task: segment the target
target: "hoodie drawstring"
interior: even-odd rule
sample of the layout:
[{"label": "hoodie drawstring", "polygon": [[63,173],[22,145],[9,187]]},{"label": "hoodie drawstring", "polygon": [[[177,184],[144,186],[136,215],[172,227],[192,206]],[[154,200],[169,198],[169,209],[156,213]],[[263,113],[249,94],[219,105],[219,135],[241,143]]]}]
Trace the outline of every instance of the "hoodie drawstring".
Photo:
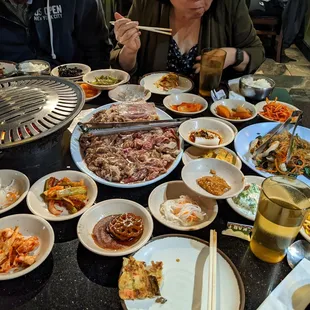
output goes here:
[{"label": "hoodie drawstring", "polygon": [[53,29],[51,16],[50,11],[50,0],[47,0],[47,12],[48,22],[50,34],[50,41],[51,51],[51,55],[52,59],[56,59],[56,56],[54,52],[53,35]]}]

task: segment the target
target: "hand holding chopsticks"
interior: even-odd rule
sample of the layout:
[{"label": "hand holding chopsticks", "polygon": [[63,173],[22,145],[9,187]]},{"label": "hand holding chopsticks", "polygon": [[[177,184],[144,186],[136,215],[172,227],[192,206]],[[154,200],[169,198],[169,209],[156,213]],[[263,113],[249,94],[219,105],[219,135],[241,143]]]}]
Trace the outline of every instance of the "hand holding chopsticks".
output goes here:
[{"label": "hand holding chopsticks", "polygon": [[208,296],[208,310],[215,310],[216,308],[216,281],[217,253],[217,233],[215,230],[211,230],[210,233],[210,242],[209,263],[209,274],[208,289],[209,287]]},{"label": "hand holding chopsticks", "polygon": [[[136,26],[136,29],[152,32],[153,32],[157,33],[171,36],[172,34],[172,29],[168,28],[151,27],[145,26]],[[115,25],[115,21],[110,21],[110,24]]]}]

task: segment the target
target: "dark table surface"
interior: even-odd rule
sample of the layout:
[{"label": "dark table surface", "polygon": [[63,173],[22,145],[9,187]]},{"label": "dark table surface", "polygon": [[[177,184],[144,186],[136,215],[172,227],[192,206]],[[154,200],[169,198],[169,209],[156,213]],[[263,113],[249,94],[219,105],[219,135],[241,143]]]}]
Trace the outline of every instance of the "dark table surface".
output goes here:
[{"label": "dark table surface", "polygon": [[[112,258],[100,256],[92,253],[82,246],[77,237],[76,229],[78,218],[68,221],[51,223],[55,233],[55,244],[51,253],[45,261],[37,269],[22,277],[0,283],[0,309],[27,309],[31,310],[42,309],[106,309],[117,310],[121,308],[118,293],[117,282],[122,263],[122,258]],[[285,259],[279,264],[268,264],[257,259],[251,252],[247,241],[227,236],[221,235],[221,231],[225,229],[228,221],[247,224],[254,224],[233,211],[226,202],[219,200],[219,212],[216,219],[209,227],[189,234],[208,241],[210,229],[216,229],[218,233],[218,246],[232,261],[236,266],[244,283],[246,299],[245,304],[245,309],[256,309],[270,293],[285,277],[291,270]],[[16,169],[22,171],[29,177],[31,184],[45,175],[55,171],[69,169],[78,170],[72,160],[69,149],[70,135],[68,129],[57,139],[42,150],[30,155],[26,153],[11,152],[9,156],[1,156],[0,161],[0,169]],[[173,180],[179,180],[183,165],[181,162],[176,169],[165,179],[150,186],[128,190],[109,187],[99,184],[97,202],[113,198],[121,198],[133,200],[147,207],[148,197],[152,190],[161,183]],[[303,122],[303,126],[310,127],[310,111],[307,100],[293,100],[293,104],[306,112]],[[153,236],[178,233],[162,225],[154,219],[154,229]],[[111,102],[106,93],[90,103],[85,105],[84,109],[97,107]],[[19,206],[0,216],[4,217],[13,214],[30,213],[24,200]],[[153,95],[152,99],[156,104],[161,105],[163,97]],[[244,165],[242,170],[245,175],[254,175],[256,174]],[[240,129],[252,123],[260,122],[259,117],[254,120],[236,127]],[[210,116],[210,112],[206,111],[203,115]]]}]

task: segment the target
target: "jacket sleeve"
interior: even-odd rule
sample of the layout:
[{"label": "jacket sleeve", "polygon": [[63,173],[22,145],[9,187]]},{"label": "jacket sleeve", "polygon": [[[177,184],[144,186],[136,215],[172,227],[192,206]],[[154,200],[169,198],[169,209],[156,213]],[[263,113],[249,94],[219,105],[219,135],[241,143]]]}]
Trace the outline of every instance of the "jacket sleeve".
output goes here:
[{"label": "jacket sleeve", "polygon": [[245,0],[233,0],[233,3],[236,3],[235,16],[233,20],[233,45],[235,48],[239,48],[247,52],[250,57],[250,61],[247,67],[246,71],[249,73],[256,71],[265,59],[265,53],[264,48],[261,41],[257,35],[251,19],[249,13],[248,8],[246,5]]},{"label": "jacket sleeve", "polygon": [[110,67],[109,60],[111,48],[112,47],[109,38],[109,34],[105,19],[103,8],[100,0],[79,1],[76,11],[77,10],[76,14],[75,29],[78,45],[83,51],[85,62],[93,69],[104,69]]},{"label": "jacket sleeve", "polygon": [[[142,0],[134,0],[132,5],[128,14],[128,18],[134,21],[140,21],[140,14],[142,13],[143,7]],[[121,50],[123,46],[121,44],[117,43],[117,44],[113,50],[112,50],[110,59],[111,65],[114,68],[118,69],[122,69],[119,63],[119,55]],[[135,66],[129,73],[132,74],[137,70],[137,62]]]}]

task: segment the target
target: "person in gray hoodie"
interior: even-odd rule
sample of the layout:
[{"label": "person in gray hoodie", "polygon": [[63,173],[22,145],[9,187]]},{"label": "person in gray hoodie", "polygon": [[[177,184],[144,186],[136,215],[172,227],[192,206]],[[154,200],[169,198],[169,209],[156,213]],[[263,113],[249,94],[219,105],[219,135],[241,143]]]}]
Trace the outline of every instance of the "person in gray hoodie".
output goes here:
[{"label": "person in gray hoodie", "polygon": [[51,63],[52,67],[66,63],[75,62],[84,63],[88,65],[93,69],[109,68],[109,58],[111,47],[108,30],[106,24],[101,0],[4,0],[0,0],[0,59],[18,62],[30,59],[42,59]]}]

